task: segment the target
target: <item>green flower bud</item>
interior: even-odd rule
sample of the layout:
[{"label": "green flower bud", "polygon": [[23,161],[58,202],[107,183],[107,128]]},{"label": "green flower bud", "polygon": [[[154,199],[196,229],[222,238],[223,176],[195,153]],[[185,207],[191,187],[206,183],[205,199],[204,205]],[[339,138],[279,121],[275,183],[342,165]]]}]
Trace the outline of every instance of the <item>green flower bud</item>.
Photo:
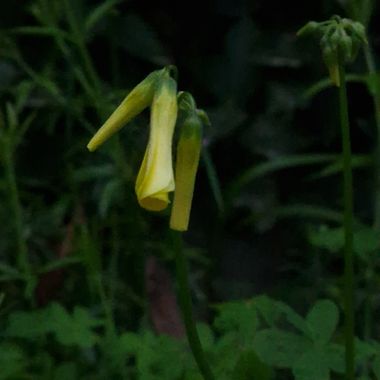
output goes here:
[{"label": "green flower bud", "polygon": [[366,35],[366,31],[364,25],[359,22],[353,22],[352,25],[352,29],[353,33],[359,40],[361,42],[365,44],[369,44],[368,43]]},{"label": "green flower bud", "polygon": [[346,32],[343,29],[341,35],[339,42],[340,51],[342,55],[345,62],[352,61],[353,57],[353,47],[352,38],[348,36]]},{"label": "green flower bud", "polygon": [[325,45],[323,48],[322,53],[323,59],[328,69],[330,78],[334,85],[335,84],[338,88],[340,85],[340,80],[338,66],[338,58],[336,49],[329,45]]},{"label": "green flower bud", "polygon": [[185,119],[182,124],[177,149],[175,176],[176,185],[170,221],[170,228],[179,231],[186,231],[188,227],[192,202],[195,181],[200,157],[202,140],[202,122],[195,112]]},{"label": "green flower bud", "polygon": [[336,15],[326,21],[318,23],[312,22],[312,26],[308,27],[309,23],[299,31],[298,35],[304,34],[304,30],[318,32],[322,35],[320,40],[320,44],[324,61],[329,71],[330,78],[335,85],[340,86],[339,70],[338,69],[339,65],[353,60],[355,57],[359,48],[362,43],[367,43],[364,26],[360,23]]},{"label": "green flower bud", "polygon": [[309,34],[313,33],[318,30],[319,26],[319,23],[314,21],[311,21],[307,23],[307,24],[297,31],[297,36],[300,36]]}]

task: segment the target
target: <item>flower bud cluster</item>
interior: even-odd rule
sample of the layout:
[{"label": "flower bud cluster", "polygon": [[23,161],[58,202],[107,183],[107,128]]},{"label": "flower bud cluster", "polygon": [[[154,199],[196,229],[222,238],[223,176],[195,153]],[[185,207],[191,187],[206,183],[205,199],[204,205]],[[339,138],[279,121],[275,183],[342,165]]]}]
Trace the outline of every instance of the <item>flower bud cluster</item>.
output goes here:
[{"label": "flower bud cluster", "polygon": [[364,26],[359,22],[337,16],[333,16],[331,19],[323,22],[310,21],[296,33],[298,36],[312,34],[317,35],[320,39],[320,44],[324,61],[329,71],[330,77],[334,84],[339,86],[340,82],[338,66],[345,63],[352,62],[355,58],[359,49],[362,44],[367,44],[366,34]]}]

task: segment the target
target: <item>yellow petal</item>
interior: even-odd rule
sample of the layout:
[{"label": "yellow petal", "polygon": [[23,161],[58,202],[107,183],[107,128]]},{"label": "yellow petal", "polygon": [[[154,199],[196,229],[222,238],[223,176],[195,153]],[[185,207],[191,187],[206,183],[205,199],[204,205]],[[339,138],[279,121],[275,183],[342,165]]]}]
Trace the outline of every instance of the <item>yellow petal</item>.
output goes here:
[{"label": "yellow petal", "polygon": [[177,148],[175,178],[176,184],[170,222],[170,228],[179,231],[186,231],[188,228],[194,188],[201,150],[201,131],[202,125],[199,119],[195,116],[187,119],[182,126],[181,134]]},{"label": "yellow petal", "polygon": [[164,76],[160,81],[152,102],[150,133],[149,140],[142,164],[139,173],[137,177],[135,189],[139,203],[143,208],[153,211],[160,211],[166,208],[169,203],[168,193],[174,190],[174,177],[172,163],[172,140],[177,114],[177,109],[176,82],[168,76]]},{"label": "yellow petal", "polygon": [[163,71],[155,71],[149,75],[132,90],[123,101],[111,115],[100,129],[96,133],[86,147],[91,151],[95,150],[110,137],[133,118],[151,104],[158,79],[162,72]]}]

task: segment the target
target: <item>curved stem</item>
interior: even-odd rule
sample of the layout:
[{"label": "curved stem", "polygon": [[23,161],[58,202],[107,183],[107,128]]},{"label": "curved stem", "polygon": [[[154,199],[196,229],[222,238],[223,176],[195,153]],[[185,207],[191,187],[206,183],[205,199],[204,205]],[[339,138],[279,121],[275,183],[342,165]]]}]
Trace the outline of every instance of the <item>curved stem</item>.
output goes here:
[{"label": "curved stem", "polygon": [[344,228],[345,243],[344,250],[344,301],[345,323],[345,348],[346,370],[346,380],[354,380],[355,368],[354,326],[354,293],[353,238],[353,191],[351,159],[351,148],[346,85],[344,64],[340,58],[339,65],[339,72],[340,82],[339,93],[340,119],[342,139],[343,159],[344,189],[344,220],[343,224]]},{"label": "curved stem", "polygon": [[182,234],[176,231],[172,231],[175,248],[176,258],[176,264],[179,298],[180,305],[185,325],[187,338],[192,352],[196,362],[202,375],[205,380],[214,380],[214,377],[207,361],[197,332],[193,314],[191,296],[188,278],[187,262],[182,250]]}]

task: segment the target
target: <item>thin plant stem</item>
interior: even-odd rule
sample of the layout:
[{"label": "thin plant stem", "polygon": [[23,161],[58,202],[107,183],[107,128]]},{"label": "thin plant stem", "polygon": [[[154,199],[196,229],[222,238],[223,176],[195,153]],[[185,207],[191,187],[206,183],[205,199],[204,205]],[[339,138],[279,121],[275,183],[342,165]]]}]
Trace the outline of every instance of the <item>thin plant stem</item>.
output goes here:
[{"label": "thin plant stem", "polygon": [[[375,153],[374,155],[375,157],[375,166],[374,170],[375,174],[375,204],[374,227],[376,230],[380,230],[380,159],[380,94],[380,90],[379,86],[376,82],[372,92],[375,113],[376,131],[377,137]],[[372,79],[376,78],[376,66],[373,54],[369,44],[364,46],[364,53],[367,66],[369,74]]]},{"label": "thin plant stem", "polygon": [[64,4],[66,11],[67,19],[70,26],[72,35],[74,38],[76,44],[85,69],[91,81],[97,96],[99,96],[99,92],[101,87],[99,78],[87,49],[81,29],[79,23],[73,10],[71,2],[67,0],[64,0]]},{"label": "thin plant stem", "polygon": [[339,95],[340,117],[342,140],[343,155],[344,199],[344,219],[343,223],[345,240],[344,251],[344,301],[345,323],[345,352],[346,374],[346,380],[354,380],[355,372],[355,358],[354,335],[354,280],[353,235],[353,186],[351,160],[351,148],[346,85],[344,63],[339,58],[339,74],[340,80]]},{"label": "thin plant stem", "polygon": [[197,364],[202,375],[205,380],[215,380],[214,376],[204,354],[194,320],[188,276],[187,262],[183,252],[182,234],[176,231],[172,231],[175,248],[178,288],[179,300],[185,325],[186,333],[191,350]]},{"label": "thin plant stem", "polygon": [[5,174],[13,217],[17,250],[17,264],[25,279],[27,285],[26,288],[26,296],[31,299],[32,285],[32,275],[31,266],[29,260],[27,247],[23,231],[22,209],[20,201],[19,193],[16,178],[12,149],[10,141],[7,141],[2,144],[3,152]]}]

